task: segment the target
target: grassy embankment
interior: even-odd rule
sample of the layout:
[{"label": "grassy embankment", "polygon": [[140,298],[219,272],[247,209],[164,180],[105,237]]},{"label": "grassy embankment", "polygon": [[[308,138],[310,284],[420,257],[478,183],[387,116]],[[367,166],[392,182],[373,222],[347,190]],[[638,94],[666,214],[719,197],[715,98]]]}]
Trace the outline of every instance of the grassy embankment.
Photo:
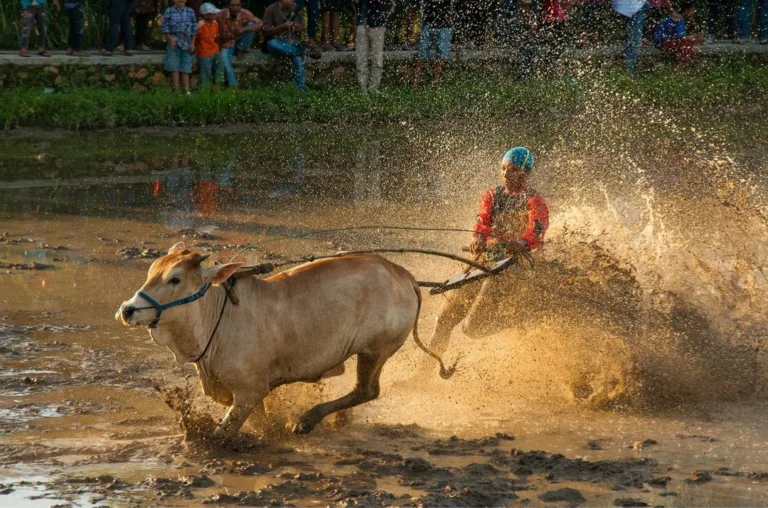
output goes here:
[{"label": "grassy embankment", "polygon": [[357,89],[349,87],[315,89],[303,94],[297,93],[289,84],[243,90],[202,91],[189,96],[174,94],[165,89],[142,93],[94,88],[65,88],[55,93],[45,93],[38,89],[13,89],[0,92],[0,121],[6,130],[18,127],[85,129],[150,126],[221,125],[241,122],[260,123],[295,123],[308,121],[340,124],[424,120],[451,117],[479,117],[483,115],[544,114],[554,108],[561,112],[576,111],[595,100],[618,101],[640,101],[654,106],[692,111],[715,108],[761,108],[768,103],[768,67],[759,63],[732,62],[702,65],[681,74],[663,70],[633,81],[617,70],[586,74],[578,78],[541,78],[524,82],[504,79],[500,76],[448,81],[441,88],[427,88],[414,92],[404,86],[387,87],[383,95],[364,96]]}]

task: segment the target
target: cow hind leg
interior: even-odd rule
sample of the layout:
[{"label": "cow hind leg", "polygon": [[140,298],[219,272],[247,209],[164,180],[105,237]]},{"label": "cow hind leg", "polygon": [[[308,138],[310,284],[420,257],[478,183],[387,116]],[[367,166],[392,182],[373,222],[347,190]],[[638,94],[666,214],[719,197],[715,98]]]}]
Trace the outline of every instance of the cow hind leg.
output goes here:
[{"label": "cow hind leg", "polygon": [[380,391],[379,381],[382,369],[389,356],[380,356],[357,354],[357,383],[352,392],[338,399],[317,405],[305,413],[294,427],[293,432],[299,434],[308,433],[327,416],[338,411],[356,406],[377,398]]}]

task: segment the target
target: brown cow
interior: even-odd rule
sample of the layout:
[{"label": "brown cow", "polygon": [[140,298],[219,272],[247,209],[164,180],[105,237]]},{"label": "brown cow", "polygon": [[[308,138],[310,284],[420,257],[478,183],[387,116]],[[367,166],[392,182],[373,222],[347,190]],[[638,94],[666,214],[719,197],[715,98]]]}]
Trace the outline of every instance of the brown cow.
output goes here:
[{"label": "brown cow", "polygon": [[358,357],[357,384],[351,393],[336,400],[317,405],[304,414],[294,428],[297,433],[308,433],[328,414],[378,398],[380,373],[385,363],[403,344],[412,330],[417,345],[440,362],[442,378],[451,377],[455,368],[446,369],[439,357],[424,347],[416,333],[421,301],[420,290],[412,275],[405,269],[377,255],[352,255],[309,263],[262,280],[252,277],[240,278],[232,289],[240,304],[229,304],[223,284],[244,263],[232,263],[205,268],[200,265],[208,256],[186,250],[181,242],[151,265],[146,282],[136,294],[121,305],[115,317],[127,326],[147,326],[154,342],[171,350],[178,363],[195,362],[204,392],[218,402],[230,406],[215,435],[235,434],[254,409],[273,388],[287,383],[316,381],[354,355]]}]

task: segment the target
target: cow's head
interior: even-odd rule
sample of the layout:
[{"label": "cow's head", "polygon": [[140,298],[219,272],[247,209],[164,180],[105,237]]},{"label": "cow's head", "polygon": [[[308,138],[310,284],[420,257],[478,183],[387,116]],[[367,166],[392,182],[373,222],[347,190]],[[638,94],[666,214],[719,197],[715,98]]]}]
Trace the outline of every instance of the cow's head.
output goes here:
[{"label": "cow's head", "polygon": [[[206,288],[206,284],[215,284],[223,282],[244,264],[236,263],[217,265],[207,268],[202,267],[201,263],[210,257],[186,250],[184,243],[178,243],[169,249],[167,254],[153,262],[149,269],[147,279],[141,288],[128,300],[123,302],[115,315],[115,319],[127,326],[149,326],[156,318],[159,312],[154,304],[165,305],[197,294]],[[188,304],[182,304],[163,310],[161,318],[156,325],[165,328],[175,325],[179,327],[181,323],[190,323],[199,322],[201,316],[191,316],[190,312],[199,312],[200,299]],[[149,297],[142,296],[140,292]]]}]

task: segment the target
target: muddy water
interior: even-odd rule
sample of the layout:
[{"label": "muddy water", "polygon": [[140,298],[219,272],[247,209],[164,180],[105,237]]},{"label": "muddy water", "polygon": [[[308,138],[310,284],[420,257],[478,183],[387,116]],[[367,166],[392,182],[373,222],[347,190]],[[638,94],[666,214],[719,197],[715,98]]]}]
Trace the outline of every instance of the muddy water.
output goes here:
[{"label": "muddy water", "polygon": [[[140,286],[152,259],[180,239],[220,261],[237,259],[255,263],[287,256],[371,246],[415,246],[457,251],[468,239],[460,234],[385,230],[315,232],[355,225],[470,227],[478,194],[495,181],[495,165],[510,133],[484,126],[461,138],[443,129],[406,125],[365,136],[302,126],[301,133],[263,132],[253,137],[229,135],[93,135],[63,140],[4,141],[0,205],[0,363],[0,506],[100,505],[194,506],[203,502],[219,504],[459,506],[573,504],[636,506],[761,505],[768,503],[768,403],[766,396],[766,222],[764,164],[750,145],[723,150],[714,134],[678,136],[661,121],[660,132],[621,131],[621,154],[614,143],[596,143],[588,131],[565,140],[546,123],[525,141],[542,146],[533,185],[549,198],[553,214],[548,246],[538,253],[535,271],[508,275],[509,291],[486,338],[472,339],[456,329],[447,356],[462,356],[461,369],[450,381],[441,380],[434,365],[409,341],[384,369],[381,399],[325,421],[311,436],[294,437],[285,430],[306,408],[352,389],[352,364],[344,377],[278,389],[267,399],[267,419],[253,418],[236,440],[214,443],[203,434],[185,441],[178,408],[199,426],[222,416],[224,409],[203,398],[190,365],[175,365],[169,352],[152,344],[146,331],[119,327],[112,317],[117,306]],[[455,264],[411,255],[392,256],[421,279],[441,280],[457,271]],[[421,322],[422,336],[429,335],[442,297],[426,297]],[[659,137],[665,140],[654,152],[645,149]]]}]

